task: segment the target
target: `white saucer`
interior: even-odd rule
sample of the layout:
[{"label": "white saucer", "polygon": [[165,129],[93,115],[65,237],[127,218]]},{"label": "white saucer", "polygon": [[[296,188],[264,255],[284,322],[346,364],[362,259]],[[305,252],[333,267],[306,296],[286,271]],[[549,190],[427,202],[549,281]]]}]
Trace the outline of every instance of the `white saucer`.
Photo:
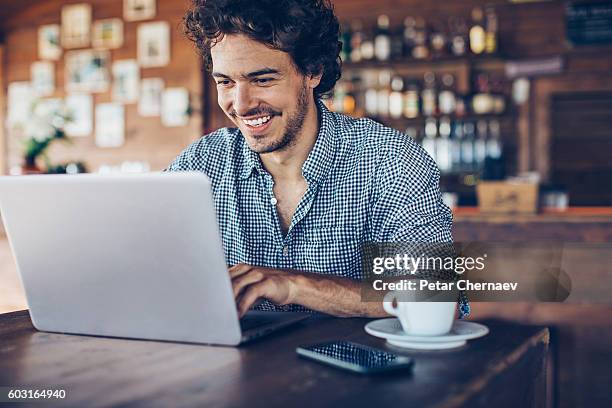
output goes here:
[{"label": "white saucer", "polygon": [[430,343],[422,342],[415,342],[401,341],[387,340],[387,343],[394,346],[402,348],[414,349],[419,350],[441,350],[452,349],[460,347],[466,344],[467,340],[462,340],[454,342],[434,342]]},{"label": "white saucer", "polygon": [[403,330],[397,318],[387,318],[373,321],[366,324],[365,330],[368,334],[378,337],[386,339],[388,343],[398,347],[425,350],[435,350],[456,348],[465,345],[467,340],[481,337],[487,334],[490,330],[485,326],[478,323],[460,320],[455,321],[450,332],[446,334],[438,336],[414,336],[406,334]]}]

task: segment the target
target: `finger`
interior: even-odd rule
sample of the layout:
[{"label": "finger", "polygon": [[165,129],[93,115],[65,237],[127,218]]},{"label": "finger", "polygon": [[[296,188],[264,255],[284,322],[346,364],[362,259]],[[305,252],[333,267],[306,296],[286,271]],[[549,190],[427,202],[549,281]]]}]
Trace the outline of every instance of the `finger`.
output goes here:
[{"label": "finger", "polygon": [[261,281],[264,277],[263,273],[256,270],[247,273],[243,275],[237,277],[232,280],[232,285],[233,289],[234,297],[237,297],[243,290],[247,286]]},{"label": "finger", "polygon": [[238,310],[240,317],[244,316],[244,315],[253,305],[259,298],[265,297],[268,287],[265,281],[263,281],[249,286],[245,291],[238,303]]},{"label": "finger", "polygon": [[230,276],[232,279],[238,276],[242,275],[246,273],[253,268],[254,268],[254,266],[245,264],[237,264],[233,266],[228,269]]}]

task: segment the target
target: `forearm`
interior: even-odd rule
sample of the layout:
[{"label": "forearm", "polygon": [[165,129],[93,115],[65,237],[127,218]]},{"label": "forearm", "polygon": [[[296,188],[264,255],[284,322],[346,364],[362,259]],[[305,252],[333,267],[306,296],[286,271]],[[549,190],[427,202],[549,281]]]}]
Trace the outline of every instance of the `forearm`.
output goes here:
[{"label": "forearm", "polygon": [[362,301],[361,284],[357,281],[346,278],[328,276],[311,273],[305,273],[301,272],[294,275],[294,283],[290,299],[290,303],[299,304],[310,309],[341,317],[382,317],[387,315],[382,306],[382,302]]}]

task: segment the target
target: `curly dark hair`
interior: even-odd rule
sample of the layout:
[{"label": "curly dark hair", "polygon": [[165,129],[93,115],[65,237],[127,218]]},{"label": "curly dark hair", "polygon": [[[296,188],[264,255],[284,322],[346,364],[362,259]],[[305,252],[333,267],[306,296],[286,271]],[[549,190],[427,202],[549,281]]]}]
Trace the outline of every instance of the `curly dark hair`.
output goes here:
[{"label": "curly dark hair", "polygon": [[332,6],[329,0],[193,0],[193,5],[184,18],[184,26],[187,37],[195,43],[203,58],[206,69],[211,70],[212,64],[210,49],[226,35],[231,34],[242,34],[271,48],[286,52],[290,55],[297,70],[304,75],[322,75],[321,82],[314,90],[315,97],[320,97],[330,92],[341,75],[341,61],[339,56],[342,44],[339,40],[340,27]]}]

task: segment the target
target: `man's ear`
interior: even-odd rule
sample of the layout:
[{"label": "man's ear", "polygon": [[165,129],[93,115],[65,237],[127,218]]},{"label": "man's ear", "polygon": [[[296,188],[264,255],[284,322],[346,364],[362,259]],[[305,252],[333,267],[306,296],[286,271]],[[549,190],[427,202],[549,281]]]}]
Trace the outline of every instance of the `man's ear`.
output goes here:
[{"label": "man's ear", "polygon": [[321,73],[317,74],[311,74],[307,75],[307,84],[309,88],[313,89],[317,87],[320,83],[322,78],[323,73],[321,70]]}]

